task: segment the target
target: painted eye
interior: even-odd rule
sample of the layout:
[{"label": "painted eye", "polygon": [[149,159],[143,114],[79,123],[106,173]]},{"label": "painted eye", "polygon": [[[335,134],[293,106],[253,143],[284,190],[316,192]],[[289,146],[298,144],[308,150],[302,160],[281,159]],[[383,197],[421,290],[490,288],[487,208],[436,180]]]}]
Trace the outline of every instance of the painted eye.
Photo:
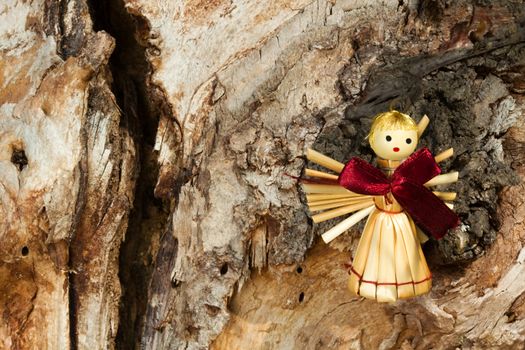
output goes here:
[{"label": "painted eye", "polygon": [[412,140],[411,138],[407,138],[406,141],[407,144],[411,144]]},{"label": "painted eye", "polygon": [[392,140],[392,137],[389,135],[386,136],[386,141],[389,142]]}]

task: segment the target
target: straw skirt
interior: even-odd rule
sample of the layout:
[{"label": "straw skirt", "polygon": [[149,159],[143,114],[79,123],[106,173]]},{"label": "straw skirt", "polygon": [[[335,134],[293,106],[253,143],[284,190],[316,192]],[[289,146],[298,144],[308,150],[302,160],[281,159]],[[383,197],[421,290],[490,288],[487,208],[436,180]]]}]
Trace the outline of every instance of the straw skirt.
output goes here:
[{"label": "straw skirt", "polygon": [[391,195],[385,197],[379,196],[374,198],[376,208],[369,216],[358,245],[350,270],[349,288],[354,294],[382,302],[393,302],[398,299],[411,297],[427,293],[431,288],[431,274],[425,259],[416,227],[413,221]]}]

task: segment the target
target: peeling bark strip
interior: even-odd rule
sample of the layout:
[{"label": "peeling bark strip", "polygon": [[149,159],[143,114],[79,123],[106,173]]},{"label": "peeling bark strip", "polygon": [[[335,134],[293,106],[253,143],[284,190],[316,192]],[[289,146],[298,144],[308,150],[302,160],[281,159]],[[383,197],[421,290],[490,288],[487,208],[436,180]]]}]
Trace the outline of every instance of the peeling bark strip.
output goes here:
[{"label": "peeling bark strip", "polygon": [[[525,286],[523,282],[524,200],[525,7],[522,1],[424,0],[371,2],[363,0],[223,1],[181,1],[113,0],[104,2],[38,0],[30,2],[12,0],[0,8],[0,153],[0,349],[127,349],[342,348],[516,347],[524,343]],[[372,115],[394,103],[416,117],[427,113],[432,119],[424,144],[436,152],[454,146],[456,155],[447,165],[462,170],[457,207],[466,225],[426,248],[436,278],[432,295],[392,305],[380,305],[350,297],[345,289],[347,275],[342,267],[356,243],[358,232],[345,234],[329,246],[314,244],[316,235],[332,223],[312,227],[294,180],[281,174],[301,175],[304,151],[311,146],[343,162],[354,154],[368,159],[371,154],[364,140]]]}]

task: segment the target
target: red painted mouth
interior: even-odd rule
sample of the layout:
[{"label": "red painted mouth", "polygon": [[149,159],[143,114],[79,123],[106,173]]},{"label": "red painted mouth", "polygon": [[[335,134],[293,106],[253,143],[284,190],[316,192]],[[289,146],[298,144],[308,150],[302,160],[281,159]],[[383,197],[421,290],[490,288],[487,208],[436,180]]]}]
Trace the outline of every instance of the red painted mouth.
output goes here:
[{"label": "red painted mouth", "polygon": [[401,150],[397,147],[394,147],[393,150],[394,152],[398,152]]}]

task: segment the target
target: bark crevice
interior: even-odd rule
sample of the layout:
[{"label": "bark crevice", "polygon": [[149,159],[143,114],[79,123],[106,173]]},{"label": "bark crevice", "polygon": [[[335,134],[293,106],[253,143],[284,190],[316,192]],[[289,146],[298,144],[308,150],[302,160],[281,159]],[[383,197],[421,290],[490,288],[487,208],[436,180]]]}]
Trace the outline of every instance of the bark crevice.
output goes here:
[{"label": "bark crevice", "polygon": [[127,231],[119,252],[119,277],[122,289],[116,347],[120,349],[136,348],[140,341],[140,336],[148,298],[148,286],[161,235],[165,232],[171,205],[169,196],[160,199],[155,193],[159,171],[158,152],[155,148],[155,144],[159,122],[163,118],[170,119],[171,111],[161,88],[153,84],[151,80],[152,69],[147,57],[159,51],[150,41],[151,34],[149,24],[145,18],[127,12],[123,0],[112,0],[105,2],[90,1],[90,8],[95,30],[105,30],[116,40],[116,48],[110,59],[109,66],[112,78],[112,90],[122,113],[121,126],[127,129],[133,137],[138,152],[138,170],[136,178],[135,197]]}]

